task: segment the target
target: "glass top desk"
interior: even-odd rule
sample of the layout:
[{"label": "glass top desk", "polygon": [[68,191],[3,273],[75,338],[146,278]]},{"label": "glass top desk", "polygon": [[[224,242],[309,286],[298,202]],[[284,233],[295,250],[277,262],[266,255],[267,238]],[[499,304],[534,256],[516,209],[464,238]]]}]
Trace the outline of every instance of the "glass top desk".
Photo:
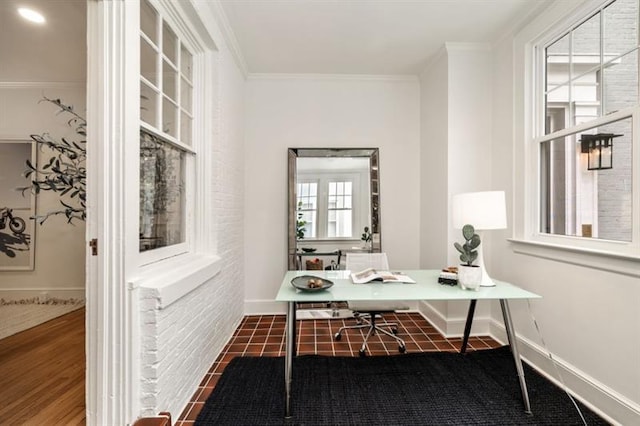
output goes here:
[{"label": "glass top desk", "polygon": [[[316,302],[378,300],[415,300],[470,301],[474,307],[477,300],[499,300],[507,334],[520,384],[525,411],[530,414],[529,399],[515,333],[508,304],[508,300],[540,298],[540,296],[508,283],[494,280],[496,287],[483,287],[478,291],[464,290],[457,286],[442,285],[437,282],[439,270],[411,270],[402,272],[415,280],[416,284],[400,283],[384,283],[353,284],[349,276],[349,271],[333,270],[335,271],[288,271],[284,277],[275,300],[287,303],[286,349],[285,354],[285,417],[291,417],[290,397],[295,340],[296,302]],[[311,275],[326,278],[335,284],[327,290],[315,292],[305,292],[295,289],[291,284],[291,279],[304,275]],[[464,334],[467,334],[473,312],[471,308]]]}]

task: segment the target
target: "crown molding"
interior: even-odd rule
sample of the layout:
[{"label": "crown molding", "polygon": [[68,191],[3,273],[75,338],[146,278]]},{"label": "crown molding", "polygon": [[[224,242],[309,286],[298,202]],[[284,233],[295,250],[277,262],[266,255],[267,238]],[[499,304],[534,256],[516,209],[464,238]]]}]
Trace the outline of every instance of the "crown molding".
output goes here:
[{"label": "crown molding", "polygon": [[489,43],[480,42],[482,43],[468,42],[445,42],[445,48],[447,52],[488,52],[492,50],[492,45]]},{"label": "crown molding", "polygon": [[415,75],[378,75],[356,74],[315,74],[277,73],[250,73],[247,77],[248,80],[331,80],[354,81],[383,81],[406,82],[417,82],[419,78]]},{"label": "crown molding", "polygon": [[239,68],[245,78],[248,78],[249,74],[248,66],[234,32],[231,26],[227,16],[219,0],[216,0],[211,3],[211,10],[213,13],[215,18],[218,23],[220,31],[231,54]]},{"label": "crown molding", "polygon": [[48,88],[86,88],[86,81],[72,81],[68,82],[54,81],[21,82],[21,81],[7,81],[3,82],[0,82],[0,89],[30,89],[39,88],[43,89]]}]

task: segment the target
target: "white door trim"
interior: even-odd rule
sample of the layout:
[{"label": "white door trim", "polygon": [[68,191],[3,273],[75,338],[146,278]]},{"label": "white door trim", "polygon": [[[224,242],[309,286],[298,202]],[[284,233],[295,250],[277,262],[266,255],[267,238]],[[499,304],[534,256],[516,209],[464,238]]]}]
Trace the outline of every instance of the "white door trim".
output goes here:
[{"label": "white door trim", "polygon": [[133,266],[129,259],[135,259],[137,254],[137,229],[138,193],[133,183],[138,181],[138,117],[139,99],[135,95],[138,91],[139,0],[89,0],[87,18],[88,69],[87,86],[87,182],[88,186],[87,215],[87,240],[98,238],[98,255],[93,257],[87,249],[86,370],[86,411],[87,425],[124,425],[132,423],[138,415],[139,335],[135,314],[135,301],[126,285],[126,277]]}]

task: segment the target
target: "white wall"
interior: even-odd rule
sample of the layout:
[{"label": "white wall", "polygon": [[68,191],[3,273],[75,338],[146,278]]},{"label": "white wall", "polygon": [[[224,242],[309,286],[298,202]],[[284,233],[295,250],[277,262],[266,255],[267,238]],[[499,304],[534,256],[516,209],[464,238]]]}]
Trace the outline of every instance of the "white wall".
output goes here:
[{"label": "white wall", "polygon": [[[548,250],[543,254],[551,259],[514,253],[519,246],[509,242],[504,238],[494,238],[491,256],[494,260],[491,265],[494,275],[541,295],[542,299],[531,302],[531,309],[525,302],[515,303],[511,306],[516,328],[523,340],[520,346],[525,357],[557,379],[557,371],[546,358],[547,350],[552,353],[567,384],[612,421],[621,424],[640,424],[640,322],[640,288],[637,277],[599,270],[555,260],[563,252]],[[525,180],[528,176],[524,161],[526,136],[524,120],[528,107],[523,77],[530,69],[525,62],[524,44],[570,11],[579,2],[558,2],[515,36],[506,38],[494,48],[494,61],[492,180],[496,185],[508,181],[507,196],[510,229],[503,236],[523,235]],[[502,335],[501,314],[498,306],[494,306],[492,315],[496,323],[495,334]],[[541,335],[533,325],[534,319],[539,324]]]},{"label": "white wall", "polygon": [[[34,241],[35,251],[35,267],[33,271],[0,271],[0,298],[15,300],[47,294],[52,297],[84,297],[85,281],[85,227],[83,222],[74,221],[74,225],[66,224],[66,218],[58,216],[49,218],[43,225],[36,225]],[[30,140],[29,135],[49,132],[55,139],[66,137],[72,141],[79,141],[79,136],[67,125],[68,115],[58,115],[58,108],[47,102],[38,102],[45,96],[55,99],[59,98],[65,103],[73,106],[80,115],[84,115],[85,107],[85,86],[80,84],[2,82],[0,86],[0,138],[21,139]],[[42,192],[36,198],[36,212],[42,214],[60,207],[58,195],[51,192]],[[38,151],[38,159],[47,161],[49,156],[46,151]]]},{"label": "white wall", "polygon": [[417,78],[326,76],[252,76],[247,83],[246,147],[245,242],[246,312],[284,312],[284,306],[272,303],[287,268],[287,148],[302,147],[379,147],[380,153],[382,246],[394,268],[417,268],[419,264],[419,167],[419,87]]},{"label": "white wall", "polygon": [[438,55],[420,75],[421,107],[420,184],[420,267],[427,269],[440,269],[448,263],[448,228],[442,224],[449,223],[448,214],[449,195],[448,148],[449,97],[448,92],[448,59],[446,50],[442,48]]},{"label": "white wall", "polygon": [[[491,181],[491,127],[492,123],[491,92],[491,53],[488,45],[473,43],[446,43],[439,55],[421,74],[422,128],[421,156],[423,160],[421,180],[421,267],[439,269],[445,266],[459,264],[458,255],[452,244],[462,239],[460,230],[452,229],[449,204],[453,195],[466,192],[503,189],[504,185],[495,188]],[[468,304],[457,302],[422,302],[421,309],[437,328],[447,336],[462,335]],[[472,334],[489,334],[489,305],[480,302],[477,309]],[[482,240],[486,251],[490,249],[492,236],[485,234]],[[485,259],[490,266],[491,258]]]},{"label": "white wall", "polygon": [[199,4],[199,12],[219,50],[215,55],[214,84],[215,109],[210,116],[212,133],[207,135],[213,159],[212,192],[206,195],[212,199],[212,210],[204,212],[206,221],[212,221],[215,235],[215,252],[219,257],[220,273],[167,306],[161,304],[163,274],[155,278],[161,286],[142,288],[139,293],[142,348],[140,394],[141,416],[152,416],[161,411],[169,411],[175,418],[179,416],[196,390],[198,385],[222,350],[243,317],[244,289],[244,167],[244,100],[245,80],[214,18],[213,10],[206,4]]}]

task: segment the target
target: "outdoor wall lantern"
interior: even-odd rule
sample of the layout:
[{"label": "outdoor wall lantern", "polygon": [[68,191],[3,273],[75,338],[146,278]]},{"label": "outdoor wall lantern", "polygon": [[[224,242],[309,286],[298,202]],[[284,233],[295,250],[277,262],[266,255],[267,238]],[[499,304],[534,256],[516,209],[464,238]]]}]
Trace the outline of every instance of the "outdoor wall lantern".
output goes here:
[{"label": "outdoor wall lantern", "polygon": [[612,167],[613,138],[624,135],[619,134],[605,133],[598,133],[596,134],[583,134],[580,139],[581,145],[581,153],[585,153],[588,154],[588,170],[598,170],[611,169]]}]

